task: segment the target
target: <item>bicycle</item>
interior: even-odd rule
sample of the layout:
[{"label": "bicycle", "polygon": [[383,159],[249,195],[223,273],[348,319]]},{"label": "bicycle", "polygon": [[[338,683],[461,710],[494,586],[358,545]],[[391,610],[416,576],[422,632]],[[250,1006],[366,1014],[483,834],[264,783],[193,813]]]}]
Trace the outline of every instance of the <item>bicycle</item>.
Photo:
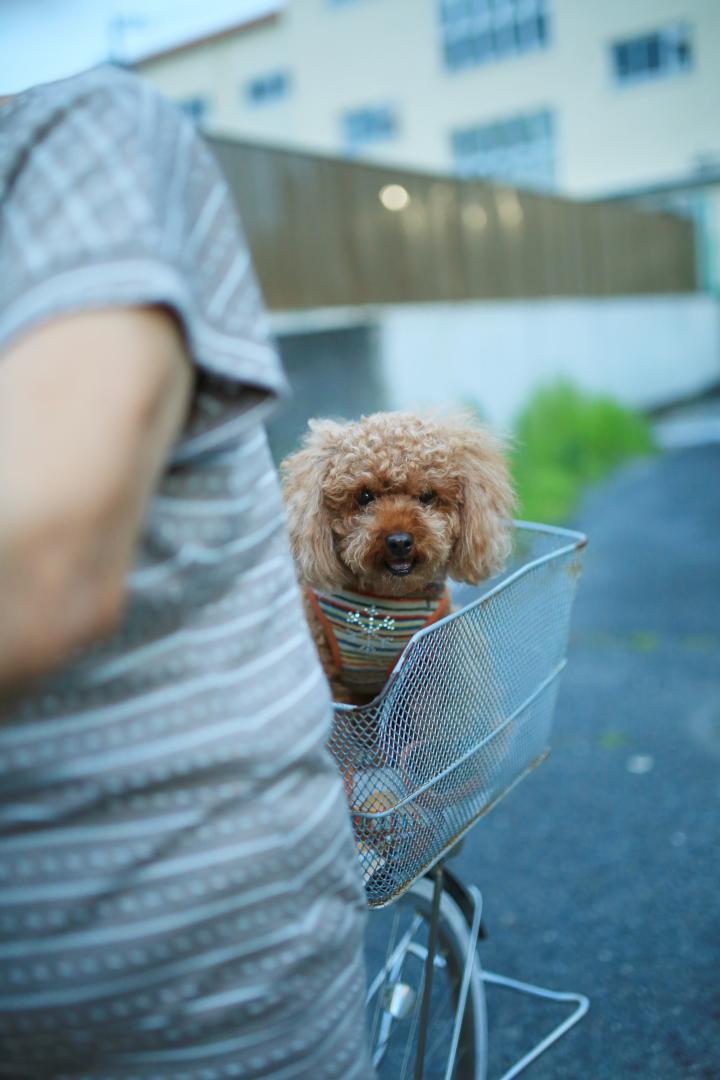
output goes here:
[{"label": "bicycle", "polygon": [[480,969],[477,945],[484,933],[480,890],[461,881],[445,864],[468,831],[547,755],[559,677],[565,665],[570,615],[586,537],[570,530],[516,522],[513,558],[503,574],[478,588],[459,586],[453,591],[456,611],[413,637],[380,695],[366,706],[337,705],[330,746],[344,780],[370,909],[392,906],[392,920],[384,956],[368,987],[372,1053],[378,1076],[396,1080],[412,1075],[417,1080],[485,1080],[487,1067],[486,983],[574,1005],[574,1012],[503,1075],[502,1080],[511,1080],[583,1017],[590,1003],[584,995],[551,991]]}]

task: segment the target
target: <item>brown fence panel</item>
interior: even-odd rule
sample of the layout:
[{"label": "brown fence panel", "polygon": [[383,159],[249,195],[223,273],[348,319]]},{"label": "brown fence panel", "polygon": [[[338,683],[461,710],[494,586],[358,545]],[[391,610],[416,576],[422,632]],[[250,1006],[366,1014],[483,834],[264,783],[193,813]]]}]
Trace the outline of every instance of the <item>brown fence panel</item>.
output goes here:
[{"label": "brown fence panel", "polygon": [[[382,166],[362,164],[213,138],[210,142],[237,200],[267,303],[275,310],[366,304],[558,296],[599,296],[693,291],[697,288],[693,226],[681,218],[610,203],[585,203],[474,181],[461,181]],[[387,184],[403,185],[411,199],[401,211],[387,211],[378,196]]]}]

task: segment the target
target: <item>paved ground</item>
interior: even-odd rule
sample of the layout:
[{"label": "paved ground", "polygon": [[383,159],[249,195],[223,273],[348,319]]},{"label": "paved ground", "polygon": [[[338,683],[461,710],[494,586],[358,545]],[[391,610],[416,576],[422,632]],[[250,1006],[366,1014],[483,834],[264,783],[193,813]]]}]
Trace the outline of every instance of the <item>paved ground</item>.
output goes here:
[{"label": "paved ground", "polygon": [[667,449],[675,449],[720,442],[720,389],[716,388],[712,393],[707,394],[704,398],[675,407],[659,416],[654,424],[655,434],[660,445]]},{"label": "paved ground", "polygon": [[[552,756],[475,829],[457,864],[464,876],[483,888],[490,939],[481,946],[486,968],[555,988],[579,990],[591,996],[591,1011],[581,1024],[527,1071],[536,1080],[620,1080],[635,1076],[655,1080],[720,1077],[719,999],[720,777],[720,444],[681,449],[628,467],[587,498],[575,523],[589,534],[590,544],[575,614],[570,662],[563,679]],[[490,1079],[496,1078],[566,1012],[562,1006],[525,1002],[506,990],[488,989],[491,1032]]]},{"label": "paved ground", "polygon": [[[587,499],[576,523],[591,536],[576,610],[570,660],[561,692],[552,757],[477,828],[461,860],[462,872],[482,885],[491,937],[481,951],[485,967],[559,989],[577,989],[591,996],[591,1011],[581,1025],[528,1071],[537,1080],[614,1080],[634,1076],[657,1080],[720,1077],[719,997],[720,783],[720,444],[674,452],[654,461],[632,465]],[[535,1003],[527,1009],[512,993],[490,988],[491,1076],[497,1077],[558,1014],[559,1007]]]}]

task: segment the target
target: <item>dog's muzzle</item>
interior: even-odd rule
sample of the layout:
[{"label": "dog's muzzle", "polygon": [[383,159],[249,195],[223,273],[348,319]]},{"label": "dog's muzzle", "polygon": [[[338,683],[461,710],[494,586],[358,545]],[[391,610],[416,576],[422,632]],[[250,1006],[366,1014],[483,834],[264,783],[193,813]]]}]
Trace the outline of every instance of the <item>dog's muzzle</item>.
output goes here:
[{"label": "dog's muzzle", "polygon": [[386,564],[392,573],[399,576],[407,574],[413,569],[413,557],[414,539],[412,535],[406,532],[399,532],[386,535],[385,545],[388,556]]}]

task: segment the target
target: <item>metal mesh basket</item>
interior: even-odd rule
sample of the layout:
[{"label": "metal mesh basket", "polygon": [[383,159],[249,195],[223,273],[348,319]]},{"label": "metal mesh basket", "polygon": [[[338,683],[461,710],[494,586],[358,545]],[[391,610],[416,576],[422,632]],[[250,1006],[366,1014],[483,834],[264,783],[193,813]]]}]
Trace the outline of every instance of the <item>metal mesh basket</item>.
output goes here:
[{"label": "metal mesh basket", "polygon": [[469,827],[547,755],[559,674],[564,666],[570,614],[586,538],[582,534],[517,522],[512,560],[502,576],[475,588],[457,585],[452,594],[457,611],[412,638],[381,694],[370,704],[358,707],[337,705],[329,746],[343,775],[370,907],[381,907],[395,898],[446,852]]}]

